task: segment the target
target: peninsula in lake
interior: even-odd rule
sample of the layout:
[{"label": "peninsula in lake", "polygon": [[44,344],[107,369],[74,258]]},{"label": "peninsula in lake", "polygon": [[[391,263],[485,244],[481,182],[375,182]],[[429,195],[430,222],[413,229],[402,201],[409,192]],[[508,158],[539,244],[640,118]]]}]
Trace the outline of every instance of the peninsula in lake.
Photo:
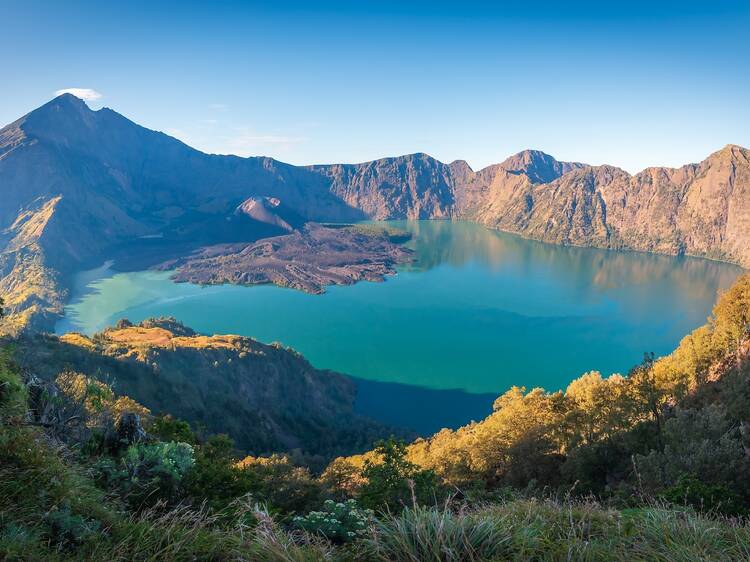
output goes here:
[{"label": "peninsula in lake", "polygon": [[172,277],[175,281],[197,283],[202,285],[227,283],[243,285],[272,284],[318,294],[324,292],[326,285],[348,285],[362,280],[382,281],[386,275],[395,274],[394,265],[410,261],[411,251],[398,244],[411,238],[407,232],[359,225],[325,226],[308,222],[304,227],[285,235],[262,239],[256,242],[221,244],[205,247],[187,256],[162,263],[156,269],[177,270]]}]

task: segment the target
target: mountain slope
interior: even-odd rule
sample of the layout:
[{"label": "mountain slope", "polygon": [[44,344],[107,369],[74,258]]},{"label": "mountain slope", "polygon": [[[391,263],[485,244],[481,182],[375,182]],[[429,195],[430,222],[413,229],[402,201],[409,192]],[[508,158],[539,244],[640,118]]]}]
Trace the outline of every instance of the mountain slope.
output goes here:
[{"label": "mountain slope", "polygon": [[52,381],[62,372],[70,370],[81,372],[114,385],[118,393],[126,394],[156,413],[168,413],[191,422],[196,427],[203,427],[211,434],[228,433],[241,449],[255,454],[298,449],[306,453],[324,455],[366,447],[374,439],[388,435],[393,430],[354,414],[356,383],[349,378],[334,372],[317,370],[298,354],[279,345],[266,345],[249,338],[230,335],[201,336],[172,319],[151,319],[136,325],[125,323],[89,338],[78,334],[70,334],[60,337],[38,335],[19,339],[17,357],[26,371],[44,380]]},{"label": "mountain slope", "polygon": [[633,176],[615,167],[561,162],[539,151],[527,150],[476,172],[464,160],[445,164],[422,153],[357,164],[340,164],[297,167],[266,158],[206,155],[162,133],[145,129],[107,108],[92,112],[84,102],[66,93],[0,130],[0,288],[11,314],[0,330],[49,329],[62,310],[73,271],[103,259],[115,246],[128,255],[137,255],[139,241],[158,236],[173,253],[192,251],[203,245],[227,242],[245,243],[301,227],[303,221],[349,221],[361,219],[468,219],[496,228],[552,243],[702,256],[731,261],[750,268],[750,155],[744,147],[728,146],[699,163],[676,168],[650,168]]},{"label": "mountain slope", "polygon": [[[0,290],[11,314],[5,330],[15,331],[26,326],[36,329],[49,328],[62,309],[71,272],[105,254],[108,248],[156,235],[177,240],[204,235],[210,238],[224,227],[224,216],[231,216],[237,206],[251,196],[272,196],[308,220],[352,220],[365,216],[331,196],[319,175],[265,158],[243,158],[205,155],[166,135],[139,126],[107,108],[93,112],[80,99],[65,94],[0,130],[0,184],[3,196],[0,205]],[[257,221],[240,222],[240,239],[251,240],[268,231]]]}]

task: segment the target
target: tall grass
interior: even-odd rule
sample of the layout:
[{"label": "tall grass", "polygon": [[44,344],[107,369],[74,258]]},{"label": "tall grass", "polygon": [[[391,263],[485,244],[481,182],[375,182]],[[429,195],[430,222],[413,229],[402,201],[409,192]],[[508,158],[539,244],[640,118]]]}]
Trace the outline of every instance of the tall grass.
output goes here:
[{"label": "tall grass", "polygon": [[512,561],[661,561],[668,562],[750,560],[750,529],[745,521],[702,516],[689,512],[657,507],[622,512],[604,508],[595,503],[514,500],[503,504],[489,505],[470,511],[454,511],[449,507],[408,509],[398,516],[380,519],[367,541],[370,555],[377,560],[399,562]]},{"label": "tall grass", "polygon": [[484,560],[500,559],[509,552],[510,537],[496,518],[484,518],[478,513],[454,513],[447,504],[442,509],[418,507],[405,510],[398,516],[381,519],[376,524],[368,543],[374,555],[381,560],[417,562],[476,562]]}]

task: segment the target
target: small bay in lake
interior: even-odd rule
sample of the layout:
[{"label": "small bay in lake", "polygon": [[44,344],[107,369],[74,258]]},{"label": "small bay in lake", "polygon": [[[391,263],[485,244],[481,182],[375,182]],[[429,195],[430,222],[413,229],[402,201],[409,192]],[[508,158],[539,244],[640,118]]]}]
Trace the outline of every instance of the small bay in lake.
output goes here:
[{"label": "small bay in lake", "polygon": [[[555,246],[523,239],[466,222],[434,221],[388,222],[411,232],[415,260],[382,283],[363,282],[352,286],[332,286],[321,296],[273,286],[202,286],[173,283],[166,272],[145,271],[118,273],[107,267],[81,274],[57,331],[95,332],[125,317],[134,322],[152,316],[171,315],[200,332],[243,334],[267,342],[278,341],[299,351],[318,368],[329,368],[364,380],[360,409],[371,416],[397,423],[410,423],[424,430],[481,418],[489,412],[490,398],[515,385],[559,390],[585,371],[624,372],[643,359],[644,352],[669,353],[684,335],[704,322],[720,290],[727,288],[742,270],[732,265],[699,259]],[[413,387],[429,389],[420,394]]]}]

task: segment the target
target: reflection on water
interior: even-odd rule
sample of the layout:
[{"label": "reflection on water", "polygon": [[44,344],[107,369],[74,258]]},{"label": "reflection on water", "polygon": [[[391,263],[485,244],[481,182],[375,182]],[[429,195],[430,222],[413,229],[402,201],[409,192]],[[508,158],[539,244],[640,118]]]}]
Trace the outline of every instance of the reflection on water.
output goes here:
[{"label": "reflection on water", "polygon": [[554,246],[522,239],[464,222],[424,221],[391,223],[414,232],[415,263],[400,268],[399,274],[383,283],[362,283],[347,287],[333,287],[323,296],[274,287],[205,287],[172,283],[163,272],[138,272],[113,275],[79,286],[59,328],[92,332],[125,316],[136,321],[149,316],[169,314],[204,333],[240,333],[268,342],[280,341],[297,349],[319,367],[335,369],[364,379],[442,389],[459,389],[476,393],[500,393],[513,384],[561,389],[574,377],[592,368],[607,373],[625,371],[642,358],[644,350],[667,354],[685,334],[705,321],[719,290],[728,287],[742,270],[734,266],[705,260]]},{"label": "reflection on water", "polygon": [[695,299],[715,299],[717,287],[727,288],[741,271],[738,267],[715,261],[632,252],[618,252],[586,248],[557,246],[525,239],[512,235],[480,227],[470,222],[458,221],[391,221],[386,223],[412,232],[415,237],[411,244],[417,253],[418,259],[411,269],[423,271],[444,264],[460,267],[471,261],[478,261],[494,270],[512,267],[529,270],[545,267],[554,275],[558,275],[600,289],[614,289],[628,286],[652,283],[656,279],[663,279],[678,290]]}]

